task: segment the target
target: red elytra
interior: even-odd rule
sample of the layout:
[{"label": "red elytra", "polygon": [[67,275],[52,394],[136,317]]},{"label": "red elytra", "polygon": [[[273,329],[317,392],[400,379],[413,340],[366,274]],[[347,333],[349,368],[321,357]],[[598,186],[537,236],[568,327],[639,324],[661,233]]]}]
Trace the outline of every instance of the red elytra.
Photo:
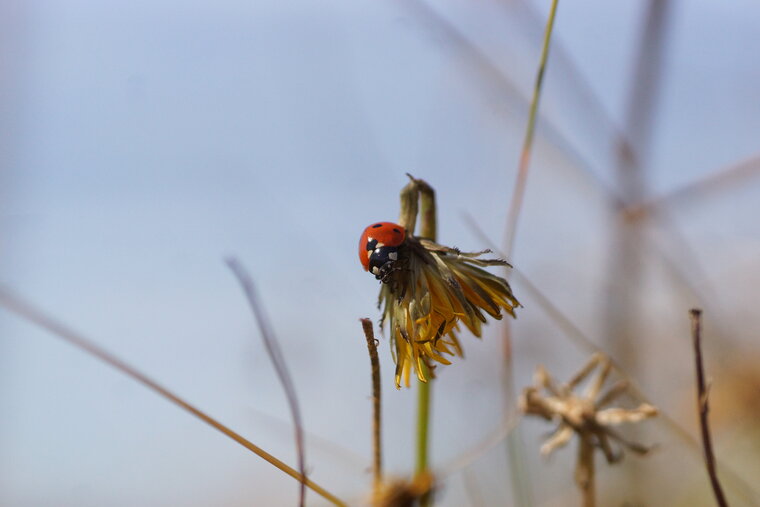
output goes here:
[{"label": "red elytra", "polygon": [[360,260],[365,271],[369,271],[370,257],[376,248],[385,247],[397,247],[403,243],[406,235],[405,228],[397,224],[390,222],[377,222],[367,227],[362,234],[359,243],[359,254]]}]

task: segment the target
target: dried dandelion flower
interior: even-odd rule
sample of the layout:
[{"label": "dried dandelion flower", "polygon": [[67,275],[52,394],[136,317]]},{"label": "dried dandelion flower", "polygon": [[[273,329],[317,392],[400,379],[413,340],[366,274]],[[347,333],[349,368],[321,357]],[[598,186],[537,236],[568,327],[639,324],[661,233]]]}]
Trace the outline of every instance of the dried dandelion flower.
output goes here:
[{"label": "dried dandelion flower", "polygon": [[[558,427],[541,447],[541,453],[547,455],[568,443],[575,433],[579,438],[579,451],[576,469],[576,481],[586,497],[593,497],[594,467],[594,451],[597,447],[602,451],[608,463],[612,464],[623,458],[622,446],[640,454],[648,453],[650,448],[626,440],[612,428],[623,423],[635,423],[657,415],[657,408],[644,402],[634,409],[605,408],[622,394],[628,387],[627,382],[619,381],[602,394],[601,390],[611,371],[611,362],[601,354],[594,354],[587,364],[566,384],[557,385],[545,368],[538,366],[535,376],[535,385],[524,389],[520,401],[521,410],[526,414],[541,417],[546,420],[559,422]],[[599,365],[601,369],[583,394],[573,392]],[[613,449],[612,440],[622,447],[617,450]]]},{"label": "dried dandelion flower", "polygon": [[[445,356],[463,356],[457,334],[460,330],[460,322],[477,337],[481,336],[482,325],[487,322],[485,313],[498,320],[502,318],[502,310],[515,317],[514,310],[519,304],[506,280],[481,268],[489,266],[510,266],[505,260],[479,258],[490,251],[467,253],[435,243],[435,212],[434,191],[426,182],[410,177],[411,181],[401,192],[401,212],[398,224],[383,222],[371,225],[364,232],[360,241],[359,252],[363,266],[383,282],[378,302],[382,309],[381,328],[390,330],[391,348],[396,366],[395,383],[400,388],[402,379],[408,387],[411,370],[414,370],[419,380],[425,383],[432,372],[432,361],[443,364],[452,362]],[[422,207],[421,237],[413,235],[418,212],[418,199]]]}]

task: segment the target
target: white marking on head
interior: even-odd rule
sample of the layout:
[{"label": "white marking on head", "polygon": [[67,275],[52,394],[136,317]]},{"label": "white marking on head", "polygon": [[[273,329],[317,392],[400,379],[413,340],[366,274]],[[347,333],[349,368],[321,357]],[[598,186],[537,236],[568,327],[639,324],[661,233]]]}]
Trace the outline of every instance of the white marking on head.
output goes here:
[{"label": "white marking on head", "polygon": [[396,252],[390,252],[388,255],[389,259],[395,261],[398,259],[398,253]]},{"label": "white marking on head", "polygon": [[380,242],[375,238],[371,236],[368,236],[368,242],[371,241],[376,241],[375,249],[385,246],[385,244]]},{"label": "white marking on head", "polygon": [[379,268],[376,266],[372,268],[372,273],[376,275],[379,273]]}]

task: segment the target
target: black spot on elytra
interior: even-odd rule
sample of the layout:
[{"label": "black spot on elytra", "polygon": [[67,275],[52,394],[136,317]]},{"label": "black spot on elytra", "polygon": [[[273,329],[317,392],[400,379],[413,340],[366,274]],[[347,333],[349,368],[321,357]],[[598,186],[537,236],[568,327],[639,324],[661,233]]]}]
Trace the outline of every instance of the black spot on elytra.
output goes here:
[{"label": "black spot on elytra", "polygon": [[393,228],[393,231],[397,233],[398,233],[402,232],[397,228]]},{"label": "black spot on elytra", "polygon": [[378,228],[382,226],[382,224],[380,223],[378,223],[371,226],[373,228]]},{"label": "black spot on elytra", "polygon": [[365,248],[368,251],[374,250],[378,242],[376,239],[372,239],[368,241]]}]

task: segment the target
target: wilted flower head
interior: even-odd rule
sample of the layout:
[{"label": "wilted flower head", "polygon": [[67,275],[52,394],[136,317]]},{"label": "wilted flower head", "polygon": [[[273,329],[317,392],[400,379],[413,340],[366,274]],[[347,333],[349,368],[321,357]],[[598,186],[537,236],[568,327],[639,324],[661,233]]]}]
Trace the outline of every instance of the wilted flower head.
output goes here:
[{"label": "wilted flower head", "polygon": [[[412,368],[421,382],[426,382],[432,367],[430,360],[443,364],[450,364],[449,356],[463,356],[457,335],[461,323],[476,336],[480,337],[482,324],[487,322],[485,313],[496,319],[502,319],[502,309],[514,317],[514,309],[519,305],[506,280],[481,269],[487,266],[510,266],[505,260],[479,258],[490,251],[467,253],[435,243],[435,214],[434,191],[426,182],[409,177],[413,180],[401,191],[401,214],[399,223],[406,231],[406,238],[390,270],[385,273],[378,303],[384,308],[380,326],[389,330],[393,355],[397,365],[395,378],[396,386],[400,387],[402,378],[408,387]],[[414,235],[419,199],[421,206],[421,238]]]}]

